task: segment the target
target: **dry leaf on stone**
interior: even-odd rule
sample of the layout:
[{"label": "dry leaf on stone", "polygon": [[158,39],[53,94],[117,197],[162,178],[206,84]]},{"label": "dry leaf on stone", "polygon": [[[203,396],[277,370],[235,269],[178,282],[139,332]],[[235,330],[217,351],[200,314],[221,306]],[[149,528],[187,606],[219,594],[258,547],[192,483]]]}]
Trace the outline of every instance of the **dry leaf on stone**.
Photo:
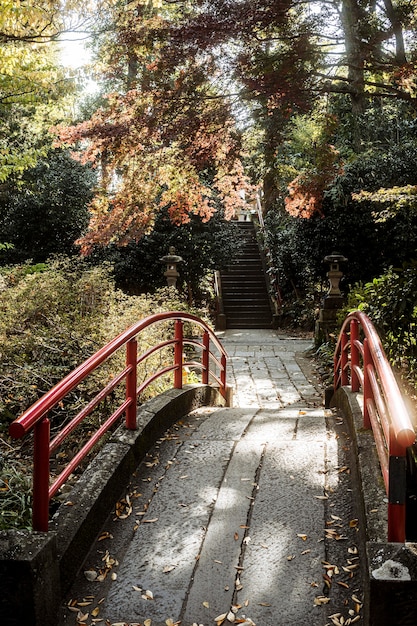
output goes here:
[{"label": "dry leaf on stone", "polygon": [[148,590],[147,589],[143,595],[142,593],[142,598],[146,600],[153,600],[154,598],[152,591]]},{"label": "dry leaf on stone", "polygon": [[130,516],[133,510],[129,495],[126,495],[126,497],[119,500],[116,504],[116,514],[117,518],[122,519],[120,520],[125,519]]},{"label": "dry leaf on stone", "polygon": [[89,613],[84,614],[80,611],[77,615],[77,621],[80,622],[86,622],[89,616]]},{"label": "dry leaf on stone", "polygon": [[98,538],[98,541],[102,541],[106,539],[112,539],[113,537],[114,536],[110,533],[106,531],[104,532],[102,532]]},{"label": "dry leaf on stone", "polygon": [[307,535],[302,533],[297,533],[297,537],[301,538],[304,541],[308,540],[307,539]]},{"label": "dry leaf on stone", "polygon": [[98,575],[96,571],[92,570],[86,570],[88,571],[84,571],[84,575],[87,580],[91,582],[95,580],[96,580]]},{"label": "dry leaf on stone", "polygon": [[152,622],[151,619],[146,619],[144,622],[144,626],[151,626]]},{"label": "dry leaf on stone", "polygon": [[168,565],[163,568],[163,573],[168,573],[174,570],[176,566],[174,565]]},{"label": "dry leaf on stone", "polygon": [[330,602],[330,598],[326,596],[316,596],[314,599],[314,605],[317,606],[321,606],[326,604]]},{"label": "dry leaf on stone", "polygon": [[223,624],[227,617],[227,613],[224,613],[219,615],[213,620],[216,622],[217,626],[221,626]]}]

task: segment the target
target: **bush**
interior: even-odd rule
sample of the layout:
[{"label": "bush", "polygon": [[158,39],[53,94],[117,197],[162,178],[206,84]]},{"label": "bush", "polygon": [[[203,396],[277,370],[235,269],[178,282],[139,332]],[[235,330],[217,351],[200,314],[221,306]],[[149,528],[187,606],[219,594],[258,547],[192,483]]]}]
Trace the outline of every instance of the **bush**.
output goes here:
[{"label": "bush", "polygon": [[358,309],[362,310],[370,317],[377,329],[382,339],[388,358],[395,367],[401,370],[403,375],[416,386],[417,380],[417,262],[411,262],[399,268],[391,268],[384,274],[363,285],[359,284],[354,287],[349,295],[347,309],[348,311]]},{"label": "bush", "polygon": [[1,257],[8,263],[23,262],[31,258],[34,262],[45,261],[51,254],[73,254],[79,252],[74,242],[86,230],[89,219],[88,208],[96,178],[91,168],[82,165],[71,158],[67,152],[56,149],[49,152],[47,158],[39,161],[36,167],[26,170],[18,184],[8,184],[6,193],[1,197],[2,205],[0,220],[0,241],[12,243],[14,248],[2,253]]},{"label": "bush", "polygon": [[[37,266],[25,265],[3,268],[0,278],[0,337],[2,369],[0,376],[0,429],[4,432],[0,443],[4,446],[3,462],[0,466],[0,527],[27,527],[30,514],[30,478],[26,475],[24,459],[27,453],[29,438],[18,447],[7,438],[8,425],[36,400],[72,370],[118,334],[139,320],[154,313],[167,310],[190,310],[174,289],[163,288],[150,295],[129,296],[114,288],[110,267],[104,265],[92,267],[85,261],[63,257]],[[50,414],[52,433],[58,429],[72,417],[125,366],[125,351],[121,349],[72,392],[65,401],[57,406]],[[119,389],[83,422],[65,443],[52,465],[52,473],[59,473],[64,458],[67,462],[78,449],[80,442],[91,436],[91,431],[123,401],[124,389]],[[163,366],[172,363],[172,347],[167,347],[161,354],[154,355],[139,367],[138,384]],[[166,324],[160,323],[140,336],[140,352],[169,337]],[[142,401],[172,386],[172,372],[168,378],[159,378],[141,396]],[[185,332],[192,333],[192,324],[186,324]]]},{"label": "bush", "polygon": [[191,215],[189,223],[178,226],[173,225],[166,211],[157,215],[153,231],[141,239],[138,243],[132,242],[125,247],[110,246],[102,250],[96,248],[91,258],[92,262],[107,260],[112,263],[116,284],[129,293],[140,293],[163,287],[166,283],[164,272],[166,268],[160,260],[162,256],[167,255],[171,246],[175,247],[175,253],[183,258],[183,262],[179,264],[178,269],[180,275],[177,284],[189,301],[203,302],[212,297],[212,284],[207,278],[215,270],[224,268],[240,248],[240,243],[236,236],[234,225],[224,219],[220,211],[205,224],[199,216]]}]

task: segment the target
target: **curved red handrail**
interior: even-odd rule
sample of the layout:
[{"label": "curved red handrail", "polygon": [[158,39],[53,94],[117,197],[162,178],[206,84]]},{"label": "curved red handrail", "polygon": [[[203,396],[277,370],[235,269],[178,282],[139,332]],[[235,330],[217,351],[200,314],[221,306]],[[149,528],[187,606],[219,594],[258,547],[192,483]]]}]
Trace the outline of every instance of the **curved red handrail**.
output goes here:
[{"label": "curved red handrail", "polygon": [[222,345],[208,325],[201,319],[191,314],[176,311],[155,314],[147,317],[128,328],[90,357],[76,368],[37,401],[9,426],[9,434],[14,438],[21,438],[34,427],[35,423],[47,413],[94,370],[118,350],[122,346],[146,328],[161,321],[178,319],[184,321],[194,322],[209,333],[210,338],[221,354],[227,355]]},{"label": "curved red handrail", "polygon": [[[335,377],[335,390],[341,385],[342,375],[340,366],[342,351],[341,347],[344,335],[349,331],[352,321],[356,321],[362,329],[364,336],[368,343],[372,363],[375,368],[385,398],[389,408],[391,423],[393,428],[392,435],[401,447],[409,447],[415,440],[415,431],[401,393],[377,332],[369,317],[361,311],[354,311],[348,315],[342,325],[335,351],[335,373],[339,372]],[[361,341],[362,348],[358,346],[359,340],[355,346],[364,354],[363,343]],[[346,363],[348,368],[351,361],[347,358]]]},{"label": "curved red handrail", "polygon": [[[135,429],[137,396],[153,381],[168,372],[174,371],[174,388],[182,388],[183,352],[183,345],[189,343],[201,348],[201,364],[196,363],[199,367],[203,384],[208,384],[210,378],[217,384],[223,397],[227,398],[226,379],[227,354],[222,345],[212,330],[203,320],[192,314],[179,311],[171,311],[152,315],[141,320],[120,334],[72,371],[56,385],[40,398],[10,425],[9,432],[14,439],[21,438],[34,429],[34,476],[33,499],[33,529],[44,531],[48,529],[48,515],[49,501],[98,441],[124,414],[127,428]],[[95,370],[123,346],[126,346],[126,367],[113,378],[51,441],[48,413]],[[49,487],[49,460],[51,452],[61,445],[67,436],[92,412],[95,407],[121,383],[126,385],[126,399],[96,431]],[[152,325],[166,321],[173,321],[175,325],[175,338],[163,341],[149,349],[138,357],[136,336]],[[151,355],[168,346],[172,346],[174,354],[173,363],[155,371],[138,387],[136,373],[138,364]],[[184,338],[182,326],[184,322],[191,322],[202,330],[202,341]],[[220,356],[213,353],[210,348],[210,341],[216,348]],[[215,370],[210,369],[210,364],[214,362]]]},{"label": "curved red handrail", "polygon": [[389,501],[388,508],[388,540],[405,542],[406,468],[406,449],[416,441],[415,430],[400,390],[376,329],[368,316],[361,311],[354,311],[347,316],[342,325],[334,354],[334,391],[343,386],[350,386],[353,393],[363,389],[363,419],[365,428],[372,428]]}]

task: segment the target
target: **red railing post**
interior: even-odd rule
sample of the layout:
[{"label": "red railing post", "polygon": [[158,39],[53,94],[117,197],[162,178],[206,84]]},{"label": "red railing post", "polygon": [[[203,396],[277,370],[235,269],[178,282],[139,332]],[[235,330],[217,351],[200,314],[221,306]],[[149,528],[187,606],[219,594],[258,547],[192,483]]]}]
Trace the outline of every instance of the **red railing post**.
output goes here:
[{"label": "red railing post", "polygon": [[224,397],[226,397],[226,357],[223,353],[221,356],[221,368],[220,377],[221,385],[222,387],[221,392]]},{"label": "red railing post", "polygon": [[49,492],[50,458],[49,448],[50,436],[50,422],[48,418],[44,418],[34,426],[34,453],[33,476],[33,509],[32,514],[33,530],[38,531],[47,532],[49,519]]},{"label": "red railing post", "polygon": [[126,343],[126,365],[131,368],[126,378],[126,400],[130,400],[130,403],[126,410],[125,419],[126,428],[132,430],[136,430],[137,426],[137,341],[135,337]]},{"label": "red railing post", "polygon": [[357,319],[352,319],[350,325],[350,340],[351,362],[351,388],[352,392],[358,392],[360,387],[360,381],[356,369],[359,365],[359,349],[356,343],[359,339],[359,323]]},{"label": "red railing post", "polygon": [[183,320],[175,320],[175,334],[174,357],[174,363],[175,367],[174,374],[174,388],[178,389],[182,389],[182,374],[183,352]]},{"label": "red railing post", "polygon": [[372,367],[372,359],[370,351],[369,342],[367,338],[365,338],[363,343],[364,349],[364,357],[363,374],[364,378],[363,387],[363,424],[364,428],[369,429],[371,428],[371,424],[368,407],[368,399],[372,399],[372,389],[369,376],[368,367]]},{"label": "red railing post", "polygon": [[347,371],[348,361],[348,357],[347,346],[349,341],[348,336],[346,332],[344,332],[341,339],[341,385],[344,386],[348,385],[349,381],[348,370]]},{"label": "red railing post", "polygon": [[202,362],[202,384],[209,384],[209,350],[210,340],[208,331],[204,331],[202,343],[203,343]]}]

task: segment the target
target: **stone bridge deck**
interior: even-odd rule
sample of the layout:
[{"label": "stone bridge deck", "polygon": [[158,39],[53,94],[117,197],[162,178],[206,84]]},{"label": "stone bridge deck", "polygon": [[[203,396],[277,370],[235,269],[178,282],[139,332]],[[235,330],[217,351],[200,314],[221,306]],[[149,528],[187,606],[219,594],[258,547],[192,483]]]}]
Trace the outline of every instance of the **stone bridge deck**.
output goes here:
[{"label": "stone bridge deck", "polygon": [[84,624],[164,626],[207,626],[232,623],[261,626],[318,626],[362,623],[363,580],[361,568],[363,552],[357,500],[352,482],[351,441],[342,417],[324,408],[322,394],[303,352],[312,346],[309,340],[288,337],[273,331],[229,331],[219,334],[229,354],[229,383],[234,386],[234,408],[201,408],[180,421],[156,444],[136,471],[124,495],[102,527],[102,531],[63,606],[59,622],[61,626]]}]

